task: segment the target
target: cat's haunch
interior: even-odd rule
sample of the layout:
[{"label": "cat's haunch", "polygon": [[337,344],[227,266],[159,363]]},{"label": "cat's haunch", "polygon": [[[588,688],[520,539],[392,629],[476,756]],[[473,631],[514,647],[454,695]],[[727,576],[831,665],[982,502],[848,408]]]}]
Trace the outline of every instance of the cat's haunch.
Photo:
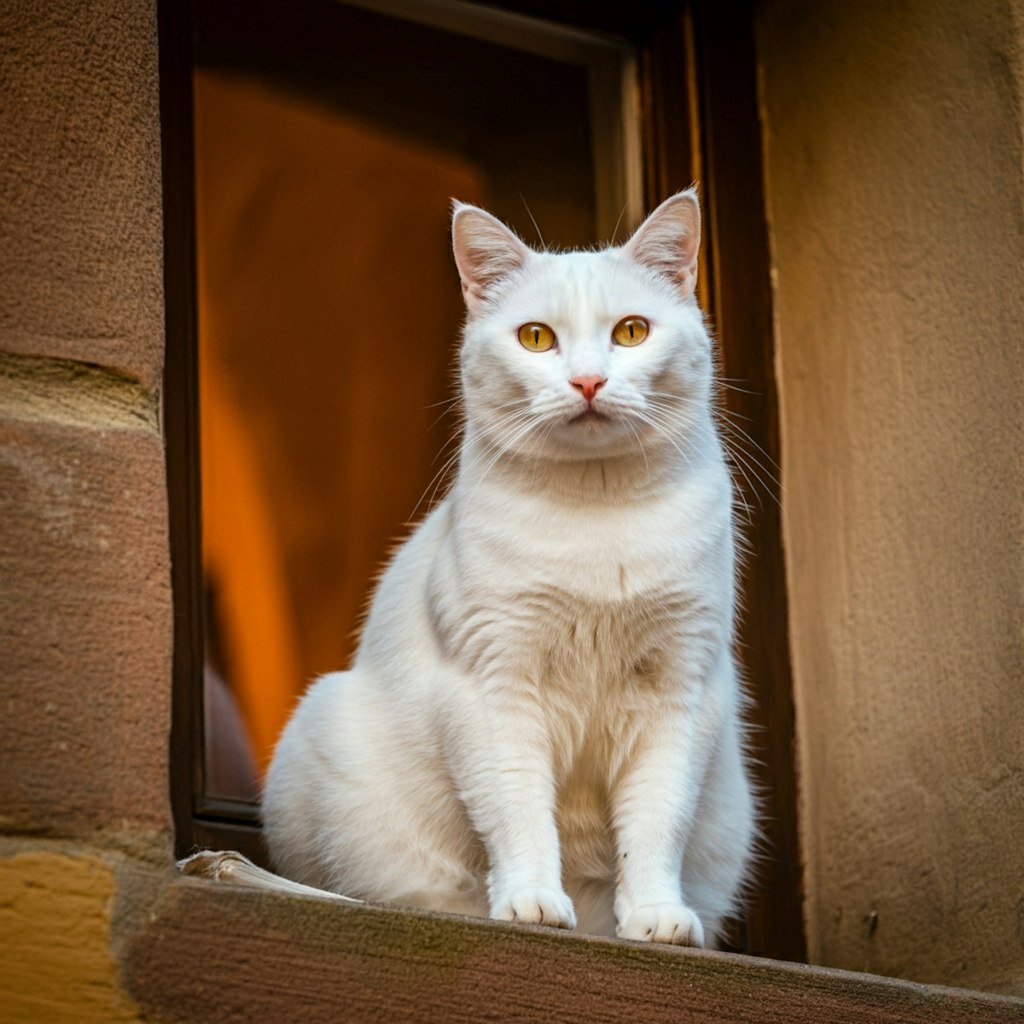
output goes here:
[{"label": "cat's haunch", "polygon": [[453,206],[453,248],[468,312],[459,360],[465,423],[456,478],[447,495],[400,548],[377,586],[353,665],[313,683],[282,735],[266,780],[263,808],[266,840],[277,869],[297,881],[370,900],[693,946],[713,943],[736,906],[749,866],[755,827],[754,803],[743,751],[742,698],[732,654],[735,570],[732,486],[714,416],[712,347],[694,294],[701,220],[696,193],[688,189],[663,202],[621,248],[567,253],[535,252],[492,215],[471,205]]}]

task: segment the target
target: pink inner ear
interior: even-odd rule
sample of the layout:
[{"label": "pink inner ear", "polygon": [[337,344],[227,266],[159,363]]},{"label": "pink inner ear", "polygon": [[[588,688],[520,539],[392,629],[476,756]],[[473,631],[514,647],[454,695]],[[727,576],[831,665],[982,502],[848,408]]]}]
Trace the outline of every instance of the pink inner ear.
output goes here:
[{"label": "pink inner ear", "polygon": [[529,250],[521,240],[499,220],[485,211],[473,206],[463,205],[456,208],[453,220],[453,250],[467,304],[470,305],[485,298],[489,290],[512,273],[522,268],[529,256]]},{"label": "pink inner ear", "polygon": [[695,194],[689,190],[671,197],[660,205],[637,230],[627,245],[627,251],[633,259],[671,280],[687,295],[692,295],[695,286],[700,235],[700,210]]}]

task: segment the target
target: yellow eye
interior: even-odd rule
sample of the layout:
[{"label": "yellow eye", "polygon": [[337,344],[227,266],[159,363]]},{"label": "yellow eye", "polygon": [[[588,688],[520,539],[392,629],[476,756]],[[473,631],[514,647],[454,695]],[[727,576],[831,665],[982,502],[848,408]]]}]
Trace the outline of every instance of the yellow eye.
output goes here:
[{"label": "yellow eye", "polygon": [[530,322],[520,327],[518,331],[518,338],[523,347],[531,351],[542,352],[550,350],[555,344],[556,338],[552,329],[543,323]]},{"label": "yellow eye", "polygon": [[613,328],[612,337],[615,343],[621,346],[630,347],[638,345],[646,339],[649,331],[649,323],[644,319],[635,315],[621,319]]}]

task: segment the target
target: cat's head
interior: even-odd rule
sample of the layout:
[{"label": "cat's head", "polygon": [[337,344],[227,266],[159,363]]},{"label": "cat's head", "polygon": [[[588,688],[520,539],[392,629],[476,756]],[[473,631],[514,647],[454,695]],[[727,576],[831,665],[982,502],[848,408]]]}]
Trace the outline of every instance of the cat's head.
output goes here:
[{"label": "cat's head", "polygon": [[600,251],[540,252],[531,249],[495,217],[477,207],[455,203],[453,220],[453,246],[467,308],[461,368],[467,424],[490,448],[567,461],[670,450],[705,423],[711,384],[710,344],[694,294],[700,233],[700,212],[695,190],[686,190],[666,200],[644,222],[625,245]]}]

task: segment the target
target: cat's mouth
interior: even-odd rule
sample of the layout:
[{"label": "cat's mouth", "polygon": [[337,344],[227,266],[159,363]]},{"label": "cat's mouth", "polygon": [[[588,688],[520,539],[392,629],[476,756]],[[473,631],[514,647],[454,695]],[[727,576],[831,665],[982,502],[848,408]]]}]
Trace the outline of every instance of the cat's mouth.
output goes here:
[{"label": "cat's mouth", "polygon": [[589,404],[585,410],[569,420],[569,424],[592,422],[607,421],[611,418],[606,414],[599,411]]}]

